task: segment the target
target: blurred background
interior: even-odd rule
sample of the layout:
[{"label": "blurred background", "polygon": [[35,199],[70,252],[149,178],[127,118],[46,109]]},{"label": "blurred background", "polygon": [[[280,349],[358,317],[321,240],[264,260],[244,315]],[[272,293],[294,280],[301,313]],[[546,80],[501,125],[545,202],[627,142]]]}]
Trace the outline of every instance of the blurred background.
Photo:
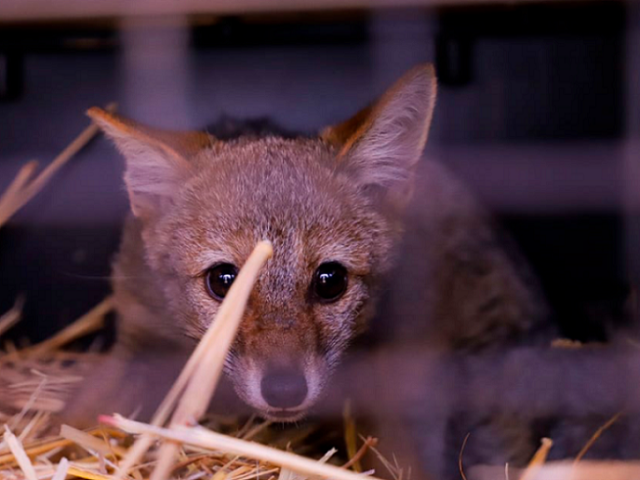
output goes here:
[{"label": "blurred background", "polygon": [[[581,340],[606,340],[614,327],[625,326],[634,286],[640,275],[639,179],[640,87],[640,5],[632,2],[511,2],[436,0],[377,1],[333,0],[328,2],[250,1],[127,2],[25,1],[0,2],[0,192],[24,162],[34,158],[47,163],[87,125],[86,108],[118,101],[122,113],[153,125],[170,128],[202,128],[225,116],[244,118],[267,117],[290,131],[310,132],[345,118],[372,100],[405,71],[419,62],[434,61],[441,86],[427,154],[448,164],[504,223],[538,273],[565,336]],[[121,179],[123,163],[116,151],[102,138],[93,141],[30,203],[13,218],[0,234],[0,310],[8,309],[18,294],[26,294],[25,321],[12,331],[13,336],[41,340],[87,310],[109,291],[108,279],[111,257],[117,247],[121,225],[128,208]]]}]

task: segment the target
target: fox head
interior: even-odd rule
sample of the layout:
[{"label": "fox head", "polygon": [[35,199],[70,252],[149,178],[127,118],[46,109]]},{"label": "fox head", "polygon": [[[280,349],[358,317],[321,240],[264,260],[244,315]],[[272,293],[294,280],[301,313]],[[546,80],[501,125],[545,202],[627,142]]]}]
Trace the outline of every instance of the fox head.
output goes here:
[{"label": "fox head", "polygon": [[408,72],[374,104],[343,123],[325,129],[315,138],[286,139],[274,137],[221,141],[203,132],[175,133],[148,128],[93,107],[88,114],[112,138],[126,159],[125,181],[133,213],[139,224],[149,282],[178,334],[198,340],[208,328],[236,274],[258,241],[266,239],[273,243],[274,255],[266,264],[251,295],[239,332],[224,367],[240,398],[265,416],[283,421],[297,420],[317,401],[330,374],[351,340],[362,330],[370,317],[377,280],[390,267],[390,252],[401,231],[398,218],[412,191],[412,172],[426,142],[435,101],[436,81],[432,66],[426,64]]}]

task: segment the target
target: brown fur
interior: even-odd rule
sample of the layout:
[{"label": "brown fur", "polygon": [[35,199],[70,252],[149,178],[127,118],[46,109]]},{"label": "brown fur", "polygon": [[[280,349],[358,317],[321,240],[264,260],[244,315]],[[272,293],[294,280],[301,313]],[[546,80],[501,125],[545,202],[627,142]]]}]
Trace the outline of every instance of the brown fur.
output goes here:
[{"label": "brown fur", "polygon": [[[399,319],[410,341],[440,349],[474,349],[526,339],[545,321],[546,310],[534,282],[505,245],[487,214],[452,176],[438,163],[425,162],[418,168],[417,197],[410,205],[416,167],[427,139],[435,101],[436,81],[432,65],[413,68],[375,103],[346,121],[323,130],[317,138],[248,137],[224,142],[204,134],[157,131],[93,108],[88,112],[124,154],[128,164],[125,177],[134,215],[127,221],[120,251],[113,266],[113,285],[119,317],[117,346],[110,358],[66,410],[73,423],[87,423],[106,408],[128,414],[140,407],[147,418],[177,371],[176,367],[201,337],[216,314],[220,302],[210,297],[203,284],[206,270],[220,261],[241,266],[258,240],[269,239],[276,251],[259,278],[226,366],[226,375],[243,401],[269,418],[276,413],[262,398],[259,386],[265,371],[275,365],[302,367],[310,391],[302,404],[285,412],[289,421],[299,418],[319,399],[330,376],[350,342],[366,327],[375,311],[381,281],[394,265],[398,250],[406,251],[392,277],[396,293],[393,320]],[[336,303],[315,302],[309,291],[315,268],[327,261],[338,261],[348,270],[348,290]],[[410,230],[401,244],[404,215]]]}]

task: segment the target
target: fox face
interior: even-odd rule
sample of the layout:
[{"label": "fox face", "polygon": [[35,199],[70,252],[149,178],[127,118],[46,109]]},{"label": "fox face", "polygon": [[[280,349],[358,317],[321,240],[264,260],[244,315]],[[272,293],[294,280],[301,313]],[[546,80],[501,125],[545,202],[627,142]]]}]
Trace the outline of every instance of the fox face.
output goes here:
[{"label": "fox face", "polygon": [[[169,132],[152,129],[94,108],[88,112],[123,152],[127,163],[125,178],[132,209],[137,250],[125,239],[115,267],[116,294],[136,306],[119,310],[125,336],[128,322],[168,338],[199,340],[211,323],[234,278],[257,242],[266,239],[274,245],[274,255],[266,264],[251,295],[239,332],[224,367],[240,398],[266,417],[286,422],[298,419],[318,400],[331,373],[352,339],[364,328],[372,313],[378,280],[390,266],[391,251],[402,229],[397,218],[410,196],[412,170],[424,147],[435,101],[435,77],[431,66],[421,66],[409,72],[373,105],[342,124],[324,129],[317,138],[286,139],[274,137],[221,141],[202,132]],[[117,273],[127,274],[145,285],[118,284]]]}]

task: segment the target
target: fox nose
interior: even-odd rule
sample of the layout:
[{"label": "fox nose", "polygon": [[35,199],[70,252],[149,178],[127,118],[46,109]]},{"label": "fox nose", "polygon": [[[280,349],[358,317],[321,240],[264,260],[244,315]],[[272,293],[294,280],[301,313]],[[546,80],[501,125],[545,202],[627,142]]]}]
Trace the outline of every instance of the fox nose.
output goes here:
[{"label": "fox nose", "polygon": [[293,408],[302,404],[306,397],[308,392],[307,382],[303,373],[296,370],[275,370],[266,374],[261,381],[261,392],[264,399],[271,407],[278,408]]}]

